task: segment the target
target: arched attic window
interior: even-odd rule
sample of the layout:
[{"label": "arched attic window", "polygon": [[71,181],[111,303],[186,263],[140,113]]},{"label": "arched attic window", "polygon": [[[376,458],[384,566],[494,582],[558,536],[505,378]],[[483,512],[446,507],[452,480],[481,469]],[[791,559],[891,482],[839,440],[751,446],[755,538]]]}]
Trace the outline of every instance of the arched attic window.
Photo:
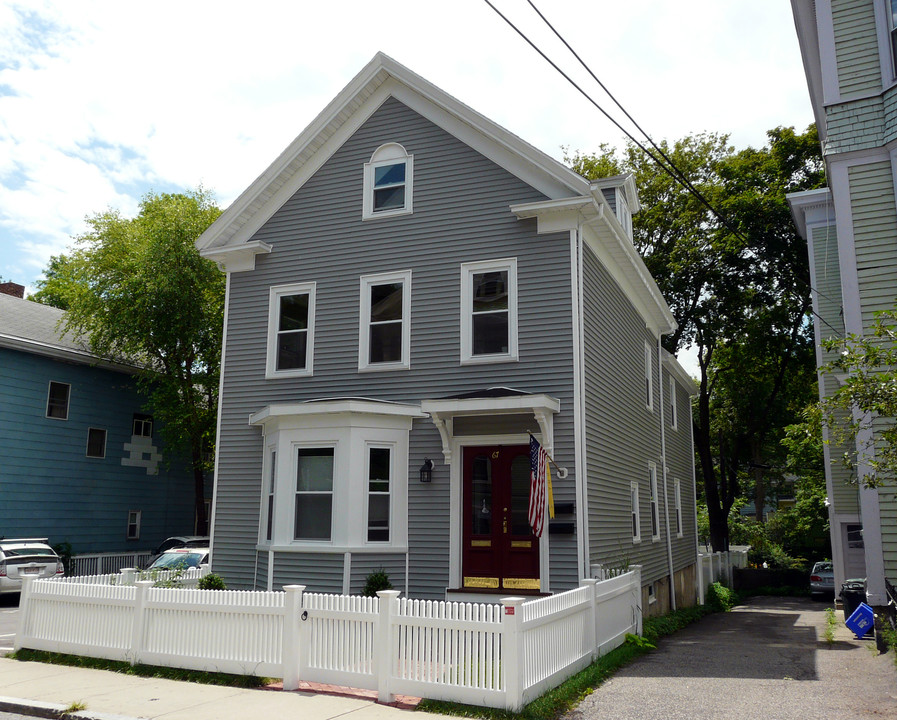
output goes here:
[{"label": "arched attic window", "polygon": [[412,213],[413,177],[413,156],[406,153],[402,145],[395,143],[386,143],[375,150],[369,162],[364,165],[363,219],[371,219]]}]

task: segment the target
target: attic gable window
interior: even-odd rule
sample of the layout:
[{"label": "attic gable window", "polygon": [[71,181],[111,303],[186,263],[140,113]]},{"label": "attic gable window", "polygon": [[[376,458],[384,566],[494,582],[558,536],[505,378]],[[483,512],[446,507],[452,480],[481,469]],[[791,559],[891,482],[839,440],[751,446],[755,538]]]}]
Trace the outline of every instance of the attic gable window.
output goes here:
[{"label": "attic gable window", "polygon": [[407,154],[403,146],[396,143],[387,143],[377,148],[364,168],[363,220],[407,214],[412,213],[413,165],[413,156]]}]

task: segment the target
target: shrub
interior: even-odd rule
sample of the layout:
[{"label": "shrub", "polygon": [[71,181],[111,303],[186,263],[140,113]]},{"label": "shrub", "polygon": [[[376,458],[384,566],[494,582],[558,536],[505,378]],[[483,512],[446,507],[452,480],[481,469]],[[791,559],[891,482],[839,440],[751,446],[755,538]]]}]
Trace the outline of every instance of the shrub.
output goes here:
[{"label": "shrub", "polygon": [[718,582],[713,582],[708,588],[706,596],[706,604],[718,611],[725,612],[729,611],[737,604],[738,598],[737,593]]},{"label": "shrub", "polygon": [[387,573],[381,567],[379,570],[372,572],[367,576],[365,584],[361,594],[368,597],[375,597],[378,591],[385,590],[392,590],[393,586],[390,581]]},{"label": "shrub", "polygon": [[226,585],[222,578],[216,574],[212,573],[202,577],[198,582],[197,587],[202,590],[226,590]]}]

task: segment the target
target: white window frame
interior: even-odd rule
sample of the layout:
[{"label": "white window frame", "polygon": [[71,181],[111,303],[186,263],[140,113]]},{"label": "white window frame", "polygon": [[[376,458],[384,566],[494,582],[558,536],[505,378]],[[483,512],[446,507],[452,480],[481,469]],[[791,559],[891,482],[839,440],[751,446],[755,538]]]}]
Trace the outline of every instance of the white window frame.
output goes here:
[{"label": "white window frame", "polygon": [[[364,475],[363,479],[365,486],[364,519],[364,544],[372,546],[388,546],[391,540],[393,525],[393,497],[396,454],[394,443],[365,442],[364,455]],[[387,540],[369,540],[369,533],[370,529],[369,525],[370,499],[372,495],[386,495],[389,499],[388,526],[387,524],[388,536]],[[388,449],[390,454],[389,463],[389,488],[386,493],[378,492],[373,494],[370,489],[370,453],[371,449]]]},{"label": "white window frame", "polygon": [[[284,285],[272,286],[269,290],[269,305],[267,339],[266,379],[313,376],[316,282],[310,282]],[[308,315],[306,335],[306,367],[281,370],[277,370],[277,356],[280,298],[284,296],[308,294]]]},{"label": "white window frame", "polygon": [[152,438],[153,419],[151,415],[141,414],[135,413],[132,422],[132,435],[140,437]]},{"label": "white window frame", "polygon": [[[139,540],[141,527],[142,511],[138,510],[129,510],[128,513],[126,528],[126,540]],[[132,527],[134,528],[134,533],[130,532]]]},{"label": "white window frame", "polygon": [[[45,418],[62,421],[67,421],[68,418],[71,400],[71,384],[55,381],[49,381],[48,386],[47,397],[45,405]],[[62,417],[53,416],[49,414],[50,408],[50,398],[53,385],[63,386],[67,388],[65,407],[65,415]]]},{"label": "white window frame", "polygon": [[[461,263],[461,317],[460,321],[461,331],[461,364],[480,364],[518,361],[518,288],[517,257],[496,260]],[[479,273],[507,271],[509,288],[508,307],[508,352],[483,355],[473,355],[473,276]]]},{"label": "white window frame", "polygon": [[659,499],[657,477],[657,469],[654,463],[648,463],[649,477],[650,507],[650,516],[652,536],[652,542],[658,542],[661,536],[659,506]]},{"label": "white window frame", "polygon": [[632,537],[632,542],[636,544],[641,542],[640,510],[639,503],[639,483],[636,481],[630,481],[630,487],[631,519],[630,523],[631,527],[634,531]]},{"label": "white window frame", "polygon": [[[408,154],[403,146],[397,143],[386,143],[377,148],[372,155],[370,161],[364,164],[363,187],[363,220],[370,220],[400,216],[413,213],[413,155]],[[404,163],[405,167],[405,188],[404,205],[400,208],[381,210],[374,210],[375,172],[377,168],[389,165],[394,165]]]},{"label": "white window frame", "polygon": [[[106,456],[106,450],[108,433],[105,428],[89,427],[88,428],[87,440],[85,450],[85,457],[93,459],[104,459]],[[94,431],[102,433],[102,439],[103,437],[101,454],[97,455],[93,455],[89,454],[90,446],[90,440],[91,432],[95,432]]]},{"label": "white window frame", "polygon": [[[334,520],[336,513],[336,500],[337,478],[340,473],[340,459],[338,455],[339,442],[295,442],[291,443],[292,485],[293,500],[290,508],[293,520],[290,526],[290,535],[296,544],[332,544],[334,535]],[[329,494],[331,499],[331,518],[329,538],[300,538],[296,536],[296,511],[300,494],[311,495],[318,495]],[[333,449],[333,459],[331,485],[329,493],[322,491],[298,491],[298,451],[303,450],[328,450]]]},{"label": "white window frame", "polygon": [[[411,282],[412,270],[401,271],[360,276],[359,354],[359,371],[376,371],[405,370],[410,368],[411,316]],[[375,285],[402,283],[402,344],[401,359],[397,362],[370,362],[370,340],[372,323],[370,319],[371,307],[371,290]]]},{"label": "white window frame", "polygon": [[261,514],[259,526],[259,541],[260,545],[270,544],[274,536],[275,506],[276,473],[277,465],[277,452],[274,446],[265,447],[265,455],[263,471]]},{"label": "white window frame", "polygon": [[678,430],[677,394],[677,388],[675,378],[670,375],[669,382],[669,398],[671,413],[670,426],[672,430]]},{"label": "white window frame", "polygon": [[653,348],[646,340],[645,345],[645,369],[644,373],[645,387],[645,403],[648,410],[653,412],[653,364],[652,360],[653,354]]},{"label": "white window frame", "polygon": [[681,493],[681,482],[678,480],[674,480],[674,495],[676,518],[677,527],[676,538],[683,538],[682,506]]}]

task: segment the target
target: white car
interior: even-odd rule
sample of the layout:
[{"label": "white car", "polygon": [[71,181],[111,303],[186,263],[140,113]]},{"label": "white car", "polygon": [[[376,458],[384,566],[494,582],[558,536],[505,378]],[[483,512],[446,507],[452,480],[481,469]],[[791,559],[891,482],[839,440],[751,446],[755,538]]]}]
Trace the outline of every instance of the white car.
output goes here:
[{"label": "white car", "polygon": [[151,564],[148,570],[186,570],[190,568],[198,567],[202,564],[208,563],[210,550],[208,547],[182,547],[172,549],[164,552]]},{"label": "white car", "polygon": [[0,594],[21,592],[22,578],[27,576],[37,578],[58,577],[64,575],[64,566],[54,550],[47,544],[48,538],[24,538],[20,539],[0,539]]},{"label": "white car", "polygon": [[810,590],[811,596],[822,595],[833,596],[835,588],[834,583],[833,562],[822,561],[815,563],[810,575]]}]

